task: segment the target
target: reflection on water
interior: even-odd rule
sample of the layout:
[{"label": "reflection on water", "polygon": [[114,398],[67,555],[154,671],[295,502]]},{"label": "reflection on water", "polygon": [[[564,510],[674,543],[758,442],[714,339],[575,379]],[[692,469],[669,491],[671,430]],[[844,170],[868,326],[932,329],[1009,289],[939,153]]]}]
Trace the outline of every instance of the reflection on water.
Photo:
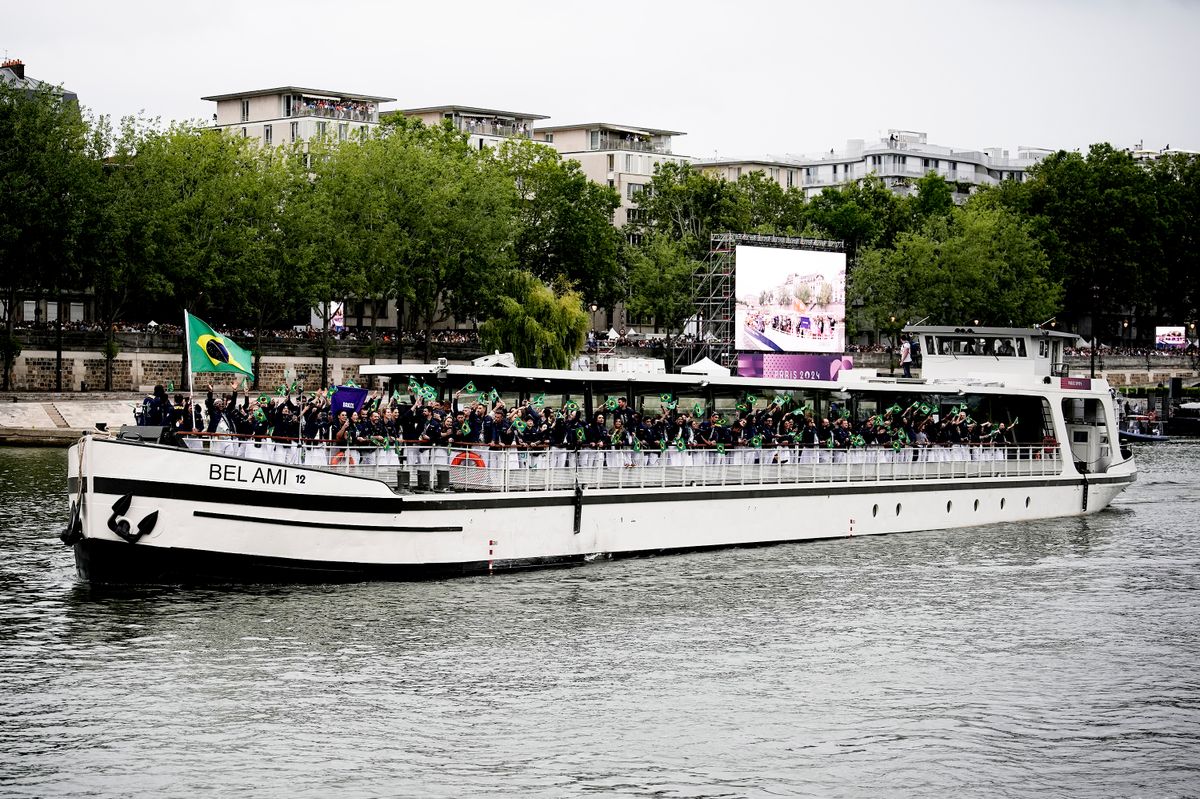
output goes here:
[{"label": "reflection on water", "polygon": [[638,796],[1195,795],[1200,785],[1200,633],[1195,519],[1200,518],[1199,444],[1138,450],[1144,474],[1111,510],[1088,518],[592,564],[578,569],[421,583],[203,589],[95,589],[76,581],[70,553],[55,538],[65,519],[64,452],[0,449],[0,794],[18,796],[90,795],[423,796],[624,794]]}]

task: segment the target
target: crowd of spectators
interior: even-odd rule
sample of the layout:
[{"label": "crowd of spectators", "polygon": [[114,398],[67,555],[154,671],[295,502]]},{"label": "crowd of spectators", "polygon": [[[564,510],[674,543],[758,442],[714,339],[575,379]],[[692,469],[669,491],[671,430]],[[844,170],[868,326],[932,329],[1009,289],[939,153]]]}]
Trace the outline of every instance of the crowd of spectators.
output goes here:
[{"label": "crowd of spectators", "polygon": [[[263,340],[271,342],[318,342],[322,335],[322,328],[311,326],[276,328],[263,331]],[[151,322],[120,322],[113,324],[116,333],[150,335],[168,337],[182,335],[182,326],[178,324]],[[439,330],[432,331],[431,341],[441,344],[470,346],[479,344],[478,332],[474,330]],[[371,327],[349,327],[330,331],[331,338],[338,341],[371,341]],[[255,341],[256,331],[252,328],[214,324],[214,329],[241,342]],[[97,322],[62,322],[63,332],[102,333],[106,331],[105,325]],[[14,328],[20,331],[51,332],[58,330],[55,322],[18,321]],[[422,345],[426,340],[425,330],[404,330],[401,335],[406,344]],[[396,332],[394,328],[378,327],[375,332],[376,339],[382,343],[395,342]]]},{"label": "crowd of spectators", "polygon": [[[1096,350],[1098,355],[1116,357],[1159,358],[1188,357],[1197,354],[1197,349],[1194,345],[1190,345],[1186,348],[1152,348],[1121,346],[1115,347],[1101,344]],[[1091,357],[1091,348],[1087,346],[1073,348],[1065,348],[1065,355],[1083,357]]]}]

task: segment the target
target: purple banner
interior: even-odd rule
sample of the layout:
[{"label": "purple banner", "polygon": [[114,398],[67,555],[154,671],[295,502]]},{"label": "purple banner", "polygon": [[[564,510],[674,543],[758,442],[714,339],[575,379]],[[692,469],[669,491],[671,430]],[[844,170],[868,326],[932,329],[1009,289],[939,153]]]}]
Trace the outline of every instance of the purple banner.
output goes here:
[{"label": "purple banner", "polygon": [[1091,378],[1086,378],[1064,377],[1060,379],[1060,388],[1070,390],[1091,390]]},{"label": "purple banner", "polygon": [[738,353],[738,375],[742,377],[754,377],[772,379],[805,380],[819,380],[830,381],[835,380],[841,371],[853,369],[853,360],[850,356],[811,354],[763,353]]},{"label": "purple banner", "polygon": [[336,418],[337,414],[344,410],[348,412],[356,412],[361,409],[369,393],[367,389],[358,387],[337,386],[331,400],[331,415]]}]

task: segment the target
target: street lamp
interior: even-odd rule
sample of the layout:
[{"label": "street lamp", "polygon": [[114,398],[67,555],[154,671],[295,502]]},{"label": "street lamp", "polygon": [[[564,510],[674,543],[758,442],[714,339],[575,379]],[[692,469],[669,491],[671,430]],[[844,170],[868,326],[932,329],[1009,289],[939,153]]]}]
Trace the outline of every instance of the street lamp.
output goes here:
[{"label": "street lamp", "polygon": [[897,330],[896,325],[896,318],[894,314],[889,317],[890,326],[889,331],[890,342],[889,349],[889,375],[894,377],[895,363],[895,356],[896,334]]}]

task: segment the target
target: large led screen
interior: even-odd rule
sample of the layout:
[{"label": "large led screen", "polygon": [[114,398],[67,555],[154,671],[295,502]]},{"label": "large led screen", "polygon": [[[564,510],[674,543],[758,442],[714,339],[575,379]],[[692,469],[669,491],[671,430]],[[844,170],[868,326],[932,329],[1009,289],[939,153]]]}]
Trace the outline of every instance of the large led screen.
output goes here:
[{"label": "large led screen", "polygon": [[1158,349],[1182,349],[1186,348],[1188,343],[1183,326],[1170,326],[1168,327],[1160,326],[1155,328],[1156,332],[1155,342]]},{"label": "large led screen", "polygon": [[827,252],[737,245],[735,253],[735,348],[741,351],[839,353],[845,349],[845,293],[846,259],[844,253]]}]

